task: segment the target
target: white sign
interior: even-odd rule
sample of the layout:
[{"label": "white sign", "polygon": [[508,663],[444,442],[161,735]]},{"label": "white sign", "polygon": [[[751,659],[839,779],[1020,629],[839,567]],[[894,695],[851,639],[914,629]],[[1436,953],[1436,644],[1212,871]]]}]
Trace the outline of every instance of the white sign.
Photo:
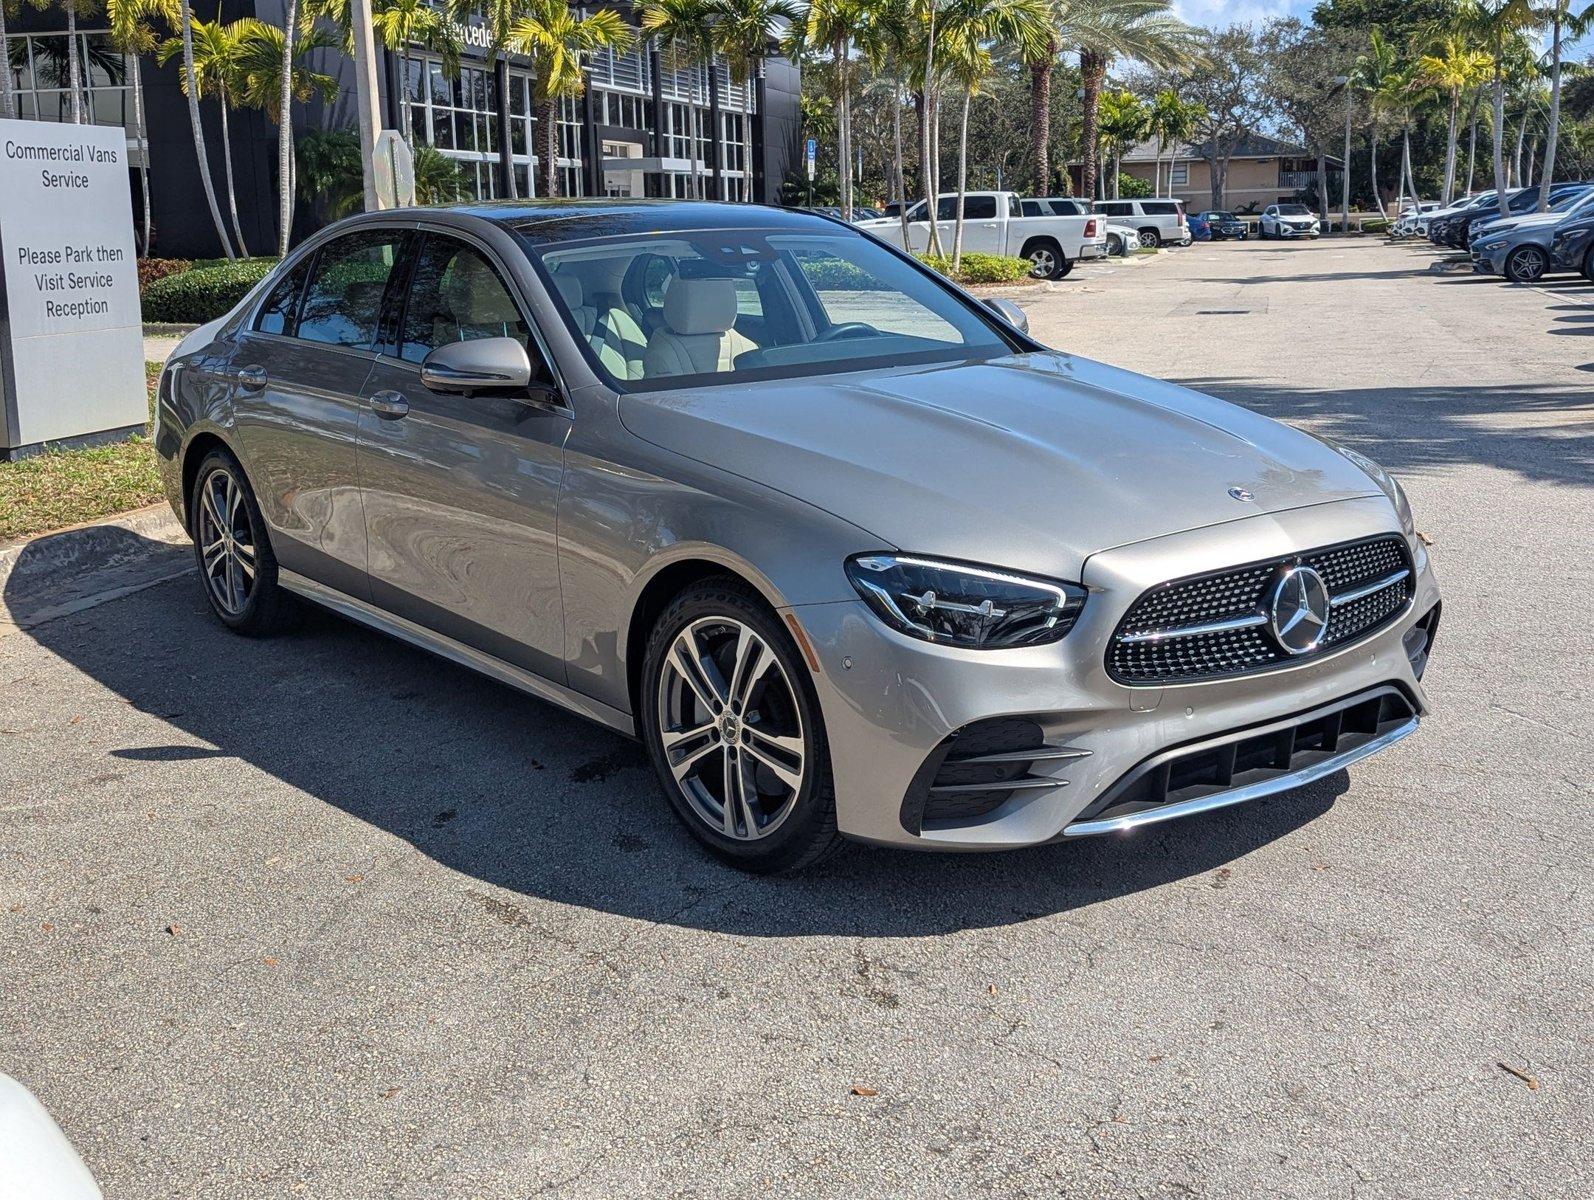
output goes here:
[{"label": "white sign", "polygon": [[19,448],[141,426],[147,420],[142,331],[125,130],[111,127],[0,119],[0,252],[4,258],[0,304],[0,458],[12,457]]}]

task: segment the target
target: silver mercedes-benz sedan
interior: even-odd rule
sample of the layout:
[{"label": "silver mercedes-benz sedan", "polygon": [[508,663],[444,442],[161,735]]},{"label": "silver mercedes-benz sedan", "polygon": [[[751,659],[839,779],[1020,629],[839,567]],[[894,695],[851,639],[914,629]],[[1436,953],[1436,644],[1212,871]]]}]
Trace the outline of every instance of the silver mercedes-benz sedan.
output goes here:
[{"label": "silver mercedes-benz sedan", "polygon": [[1426,707],[1421,679],[1440,613],[1439,591],[1399,484],[1366,457],[1203,395],[1039,345],[1014,304],[977,301],[895,249],[825,217],[741,205],[571,201],[395,211],[351,218],[308,241],[229,315],[187,337],[160,379],[156,440],[170,502],[192,533],[204,592],[220,621],[246,635],[279,628],[295,594],[641,739],[680,820],[713,851],[750,870],[792,869],[813,861],[841,836],[907,847],[992,850],[1118,831],[1279,792],[1335,771],[1412,733]]}]

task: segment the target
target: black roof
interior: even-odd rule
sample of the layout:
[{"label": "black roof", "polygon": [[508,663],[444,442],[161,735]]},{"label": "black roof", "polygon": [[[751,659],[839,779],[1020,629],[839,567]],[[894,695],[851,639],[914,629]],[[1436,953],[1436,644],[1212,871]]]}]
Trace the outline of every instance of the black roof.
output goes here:
[{"label": "black roof", "polygon": [[476,217],[514,229],[518,233],[536,242],[566,241],[599,237],[712,229],[743,228],[826,231],[841,223],[809,212],[751,204],[658,199],[651,200],[574,198],[543,200],[505,200],[448,206],[445,210]]}]

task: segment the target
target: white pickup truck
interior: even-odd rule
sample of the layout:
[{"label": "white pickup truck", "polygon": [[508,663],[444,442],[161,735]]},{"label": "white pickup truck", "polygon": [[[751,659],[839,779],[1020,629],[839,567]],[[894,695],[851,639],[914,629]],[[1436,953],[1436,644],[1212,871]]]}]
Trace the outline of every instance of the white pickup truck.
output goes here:
[{"label": "white pickup truck", "polygon": [[[1014,192],[967,192],[964,199],[963,251],[1024,257],[1031,260],[1033,277],[1056,280],[1067,275],[1077,261],[1105,258],[1107,254],[1106,220],[1098,215],[1022,216],[1020,197]],[[957,202],[956,193],[942,193],[937,204],[937,223],[942,249],[951,254]],[[924,200],[909,209],[909,250],[921,253],[927,248],[929,231]],[[899,246],[903,240],[900,217],[858,221],[857,227]]]}]

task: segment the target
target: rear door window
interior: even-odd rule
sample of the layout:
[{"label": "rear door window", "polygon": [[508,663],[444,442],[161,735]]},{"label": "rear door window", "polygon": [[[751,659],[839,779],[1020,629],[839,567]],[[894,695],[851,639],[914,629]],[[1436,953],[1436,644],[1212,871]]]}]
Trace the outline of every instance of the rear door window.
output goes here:
[{"label": "rear door window", "polygon": [[1176,202],[1166,201],[1144,201],[1141,206],[1144,213],[1151,216],[1177,215],[1178,209]]},{"label": "rear door window", "polygon": [[319,250],[300,313],[297,332],[299,339],[337,346],[368,349],[375,341],[387,285],[405,235],[396,229],[353,232],[330,242]]},{"label": "rear door window", "polygon": [[296,336],[298,308],[310,261],[306,259],[285,276],[270,292],[259,310],[254,327],[258,332],[291,337]]},{"label": "rear door window", "polygon": [[497,272],[482,253],[466,243],[447,236],[428,233],[416,261],[405,311],[399,357],[411,362],[422,362],[433,349],[456,342],[495,337],[510,337],[524,344],[535,358],[537,352],[531,343],[530,331],[513,296]]}]

